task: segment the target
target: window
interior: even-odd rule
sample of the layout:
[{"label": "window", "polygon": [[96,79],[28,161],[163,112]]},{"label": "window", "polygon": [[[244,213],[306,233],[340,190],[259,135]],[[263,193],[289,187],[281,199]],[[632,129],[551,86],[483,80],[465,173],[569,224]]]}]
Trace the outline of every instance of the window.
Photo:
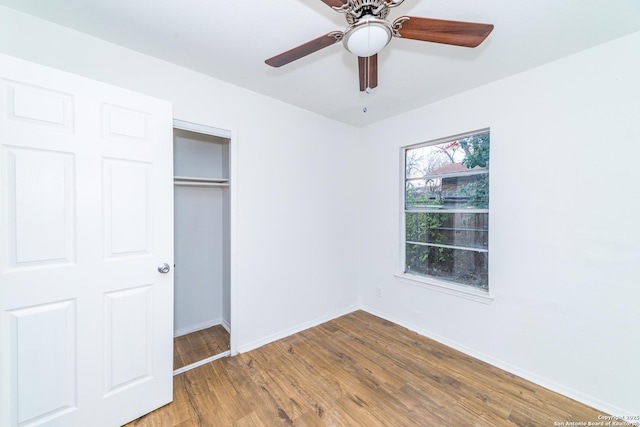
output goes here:
[{"label": "window", "polygon": [[405,177],[404,218],[405,222],[404,259],[405,275],[415,276],[418,280],[437,285],[465,285],[481,291],[488,291],[489,284],[488,279],[489,235],[488,231],[489,209],[489,130],[476,132],[404,148]]}]

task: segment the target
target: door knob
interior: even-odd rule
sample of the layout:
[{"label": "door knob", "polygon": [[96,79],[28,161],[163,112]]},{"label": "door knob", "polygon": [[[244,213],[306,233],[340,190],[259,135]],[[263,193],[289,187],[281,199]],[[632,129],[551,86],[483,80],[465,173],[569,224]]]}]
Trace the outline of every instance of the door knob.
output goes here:
[{"label": "door knob", "polygon": [[157,268],[160,273],[165,274],[169,272],[170,270],[170,265],[166,263],[159,265],[158,268]]}]

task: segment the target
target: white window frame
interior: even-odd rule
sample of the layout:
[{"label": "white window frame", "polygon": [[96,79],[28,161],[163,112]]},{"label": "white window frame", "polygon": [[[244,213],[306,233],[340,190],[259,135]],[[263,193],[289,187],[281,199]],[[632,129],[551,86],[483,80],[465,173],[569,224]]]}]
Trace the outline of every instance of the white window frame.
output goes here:
[{"label": "white window frame", "polygon": [[[490,133],[490,128],[485,128],[474,131],[409,145],[402,146],[399,151],[400,179],[400,241],[399,272],[394,276],[400,281],[404,283],[479,302],[489,304],[494,300],[489,290],[480,289],[476,287],[438,279],[434,277],[418,275],[406,272],[406,213],[414,211],[406,208],[405,200],[406,194],[406,150],[441,144],[484,133]],[[489,213],[490,209],[473,209],[462,211],[468,213]],[[446,245],[438,245],[450,248],[459,249],[458,247]],[[489,252],[489,249],[475,249],[477,251]],[[452,213],[459,212],[456,210],[448,210]],[[489,180],[491,180],[491,175],[489,171]],[[468,248],[464,250],[475,250]]]}]

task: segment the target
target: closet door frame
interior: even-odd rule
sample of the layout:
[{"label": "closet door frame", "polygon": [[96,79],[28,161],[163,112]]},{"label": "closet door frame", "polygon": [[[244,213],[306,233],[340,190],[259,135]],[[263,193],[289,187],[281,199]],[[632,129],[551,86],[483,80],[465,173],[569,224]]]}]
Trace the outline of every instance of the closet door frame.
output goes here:
[{"label": "closet door frame", "polygon": [[230,290],[229,294],[230,314],[230,350],[231,356],[238,355],[236,337],[238,332],[236,318],[237,308],[236,273],[237,269],[236,258],[236,206],[236,167],[237,151],[235,141],[236,130],[231,130],[195,123],[173,118],[173,128],[188,131],[229,139],[229,229],[230,237],[229,258]]}]

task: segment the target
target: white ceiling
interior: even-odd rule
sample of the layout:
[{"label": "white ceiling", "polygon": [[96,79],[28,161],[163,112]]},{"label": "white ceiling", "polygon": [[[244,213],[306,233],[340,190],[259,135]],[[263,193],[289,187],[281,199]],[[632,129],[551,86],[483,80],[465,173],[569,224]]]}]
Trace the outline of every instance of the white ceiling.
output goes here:
[{"label": "white ceiling", "polygon": [[263,60],[334,30],[344,30],[346,23],[344,15],[334,11],[320,0],[0,0],[0,4],[180,65],[245,88],[356,126],[361,126],[387,118],[636,31],[640,31],[640,0],[408,0],[390,12],[389,20],[406,15],[495,24],[495,29],[483,44],[473,49],[394,38],[379,55],[379,87],[368,95],[358,90],[357,58],[346,52],[340,43],[277,69],[266,65]]}]

